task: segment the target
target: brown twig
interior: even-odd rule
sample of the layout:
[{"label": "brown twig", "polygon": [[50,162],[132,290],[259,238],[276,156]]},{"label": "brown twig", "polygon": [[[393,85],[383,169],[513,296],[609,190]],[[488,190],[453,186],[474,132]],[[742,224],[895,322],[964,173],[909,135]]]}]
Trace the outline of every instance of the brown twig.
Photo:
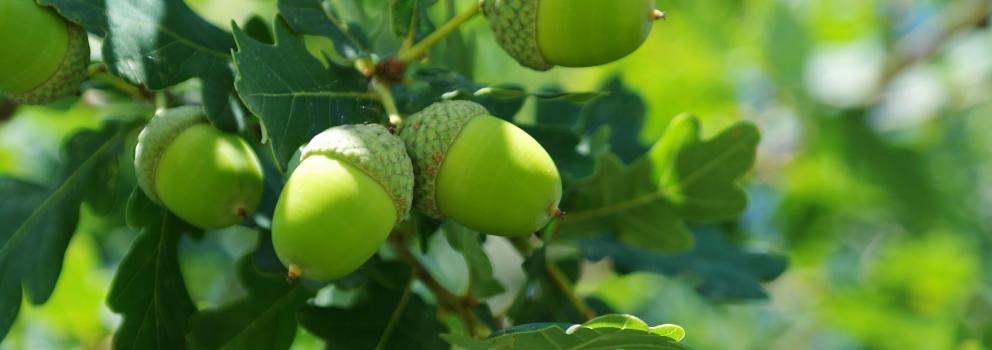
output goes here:
[{"label": "brown twig", "polygon": [[472,311],[472,307],[477,303],[471,298],[463,298],[456,295],[448,290],[436,280],[429,271],[410,250],[406,243],[406,238],[403,232],[394,232],[388,240],[389,244],[397,254],[413,271],[414,276],[424,284],[435,296],[440,306],[445,309],[458,315],[466,325],[466,329],[470,336],[483,336],[488,335],[489,329],[478,318]]},{"label": "brown twig", "polygon": [[[555,287],[564,294],[575,310],[586,320],[590,320],[597,315],[585,301],[578,297],[571,283],[564,273],[551,258],[545,258],[545,270],[548,275],[549,279]],[[531,255],[535,249],[528,237],[518,237],[510,240],[515,249],[525,258]],[[558,226],[558,221],[551,224]]]}]

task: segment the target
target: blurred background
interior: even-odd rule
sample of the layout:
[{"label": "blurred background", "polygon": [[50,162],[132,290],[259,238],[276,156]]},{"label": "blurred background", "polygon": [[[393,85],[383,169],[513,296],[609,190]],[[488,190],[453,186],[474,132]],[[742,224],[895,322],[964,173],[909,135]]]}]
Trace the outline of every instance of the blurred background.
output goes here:
[{"label": "blurred background", "polygon": [[[992,30],[988,24],[991,0],[713,0],[705,1],[658,1],[670,19],[657,24],[646,45],[618,63],[591,69],[557,69],[541,74],[520,67],[497,47],[483,18],[466,25],[464,34],[477,45],[473,79],[484,84],[522,83],[532,91],[556,84],[570,91],[598,90],[615,76],[646,99],[648,121],[641,137],[645,144],[655,142],[671,118],[685,111],[701,116],[706,131],[713,134],[736,120],[753,120],[763,132],[757,166],[747,182],[751,205],[739,223],[737,243],[750,249],[788,255],[790,266],[783,276],[767,285],[768,300],[716,304],[699,296],[686,281],[646,274],[610,275],[593,264],[586,266],[578,292],[602,298],[619,311],[636,314],[652,323],[680,323],[688,332],[686,343],[698,349],[992,349]],[[0,349],[107,349],[118,318],[104,305],[111,277],[135,233],[84,213],[80,233],[73,239],[54,298],[42,307],[23,306],[19,320]],[[52,178],[60,140],[77,128],[96,127],[114,107],[95,108],[80,103],[53,108],[20,108],[11,120],[0,123],[0,173],[42,183]],[[194,299],[203,307],[214,306],[242,295],[234,276],[234,262],[254,245],[255,235],[251,231],[209,236],[201,241],[182,243],[182,268]],[[200,14],[224,29],[255,14],[270,21],[276,14],[275,0],[187,0]],[[514,292],[520,285],[519,257],[501,240],[488,241],[499,278]],[[440,247],[431,267],[459,270],[459,256]],[[294,348],[320,348],[321,343],[301,330]],[[436,18],[444,18],[447,0],[437,5]],[[443,283],[455,286],[465,282],[454,278]],[[523,111],[525,121],[533,109],[532,102]],[[344,6],[357,0],[330,0]],[[472,0],[452,1],[460,7]]]}]

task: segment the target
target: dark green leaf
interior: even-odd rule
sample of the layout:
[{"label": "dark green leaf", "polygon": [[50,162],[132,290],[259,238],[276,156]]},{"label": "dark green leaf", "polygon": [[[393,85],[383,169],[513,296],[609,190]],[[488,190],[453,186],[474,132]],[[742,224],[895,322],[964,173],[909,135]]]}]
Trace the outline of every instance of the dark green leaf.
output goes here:
[{"label": "dark green leaf", "polygon": [[316,0],[279,0],[279,8],[286,21],[293,29],[301,34],[325,36],[331,39],[338,54],[347,59],[366,58],[370,56],[368,40],[360,30],[360,26],[348,25],[327,2]]},{"label": "dark green leaf", "polygon": [[117,180],[99,177],[116,171],[108,168],[117,167],[117,156],[121,153],[125,138],[132,129],[130,125],[111,123],[98,131],[84,131],[71,136],[62,146],[62,157],[64,161],[60,168],[59,183],[51,187],[40,186],[13,179],[0,177],[0,197],[15,199],[0,201],[0,263],[0,279],[3,283],[0,292],[0,340],[5,335],[17,315],[22,295],[22,287],[33,304],[43,304],[51,295],[62,268],[63,256],[78,223],[80,206],[84,202],[96,203],[95,207],[104,207],[107,200],[103,196],[115,196],[118,184]]},{"label": "dark green leaf", "polygon": [[331,65],[329,70],[321,62],[309,54],[300,36],[292,34],[283,20],[277,18],[275,26],[276,46],[266,44],[251,38],[235,26],[235,35],[239,50],[234,55],[238,73],[237,87],[239,93],[251,111],[261,119],[278,164],[283,170],[295,151],[318,133],[336,125],[351,124],[380,121],[383,117],[378,111],[367,90],[367,79],[353,69]]},{"label": "dark green leaf", "polygon": [[562,225],[563,233],[580,234],[614,233],[624,242],[636,246],[659,250],[684,250],[690,248],[692,240],[685,222],[712,222],[733,217],[741,213],[746,206],[746,196],[736,182],[752,166],[759,137],[756,127],[749,123],[739,123],[707,141],[700,140],[700,128],[698,120],[690,116],[681,116],[674,119],[659,142],[643,157],[627,168],[613,155],[602,156],[593,178],[575,187],[565,198],[563,207],[569,215]]},{"label": "dark green leaf", "polygon": [[[541,248],[528,257],[523,264],[527,279],[507,313],[514,323],[530,323],[558,321],[580,322],[585,317],[579,313],[571,303],[568,298],[555,284],[548,272],[548,253],[545,248]],[[579,257],[575,253],[564,257],[558,257],[555,262],[563,274],[567,284],[573,284],[577,281],[580,267]]]},{"label": "dark green leaf", "polygon": [[186,345],[186,336],[189,330],[188,319],[197,310],[189,295],[179,268],[178,247],[182,234],[195,231],[172,214],[154,204],[138,189],[134,193],[128,207],[129,224],[140,229],[140,233],[121,263],[114,277],[108,297],[108,304],[111,310],[123,315],[123,323],[114,335],[113,344],[114,349],[184,349]]},{"label": "dark green leaf", "polygon": [[202,82],[202,99],[208,116],[215,125],[227,130],[236,130],[245,125],[245,114],[234,91],[234,76],[230,66],[230,52],[235,46],[230,34],[210,24],[196,14],[182,1],[158,0],[39,0],[41,4],[55,6],[64,16],[81,25],[88,31],[104,38],[102,56],[111,72],[134,83],[155,90],[163,89],[193,78],[200,78]]},{"label": "dark green leaf", "polygon": [[[572,101],[561,99],[542,99],[537,101],[536,108],[536,115],[537,123],[541,125],[549,125],[572,129],[578,129],[582,107],[581,105]],[[542,88],[538,93],[552,96],[564,92],[557,86]]]},{"label": "dark green leaf", "polygon": [[584,107],[582,115],[582,129],[587,136],[593,135],[602,127],[607,126],[611,132],[610,145],[610,150],[619,156],[624,162],[628,163],[640,157],[647,149],[640,141],[640,132],[643,127],[646,114],[646,104],[639,95],[627,89],[620,78],[614,78],[605,84],[602,90],[609,94],[591,102]]},{"label": "dark green leaf", "polygon": [[258,41],[269,44],[274,44],[274,39],[270,29],[270,25],[263,19],[257,16],[252,16],[244,25],[244,31],[253,38]]},{"label": "dark green leaf", "polygon": [[696,244],[692,251],[682,254],[666,254],[633,247],[609,238],[586,240],[581,243],[581,249],[584,256],[595,261],[610,257],[618,273],[652,272],[682,278],[694,284],[699,293],[710,299],[721,301],[727,301],[747,299],[762,299],[768,297],[760,283],[769,281],[779,276],[786,269],[787,263],[784,257],[772,254],[745,252],[727,242],[716,229],[701,229],[694,231]]},{"label": "dark green leaf", "polygon": [[[306,306],[300,315],[300,323],[310,332],[324,339],[328,349],[371,349],[375,348],[389,350],[421,349],[428,350],[436,349],[445,350],[450,347],[437,336],[444,332],[446,327],[437,321],[435,308],[427,304],[411,290],[410,278],[413,276],[405,265],[395,263],[393,268],[405,269],[406,273],[402,289],[392,289],[375,282],[366,284],[367,299],[349,308]],[[391,327],[389,321],[398,316]]]},{"label": "dark green leaf", "polygon": [[264,276],[257,271],[250,258],[246,257],[239,264],[239,274],[242,284],[250,294],[243,299],[217,309],[203,310],[193,315],[190,321],[192,330],[191,339],[195,349],[251,349],[268,350],[287,349],[292,345],[297,329],[297,311],[313,294],[300,283],[288,284],[282,276]]},{"label": "dark green leaf", "polygon": [[486,236],[451,221],[447,221],[441,226],[446,238],[451,247],[462,254],[464,258],[469,271],[469,289],[472,295],[478,298],[485,298],[500,294],[506,289],[494,278],[492,263],[483,248],[481,239]]},{"label": "dark green leaf", "polygon": [[578,148],[581,142],[581,137],[573,131],[559,127],[539,125],[540,126],[524,126],[523,129],[538,141],[541,145],[552,157],[567,187],[573,182],[590,176],[594,172],[595,162],[592,156],[580,153]]}]

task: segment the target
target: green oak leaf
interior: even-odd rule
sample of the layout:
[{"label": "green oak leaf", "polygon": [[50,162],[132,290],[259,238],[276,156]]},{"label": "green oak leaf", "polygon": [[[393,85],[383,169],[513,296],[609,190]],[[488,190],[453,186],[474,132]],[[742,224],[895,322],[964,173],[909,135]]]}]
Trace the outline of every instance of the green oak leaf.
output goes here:
[{"label": "green oak leaf", "polygon": [[344,124],[356,124],[381,121],[383,117],[367,88],[367,79],[354,69],[332,65],[328,68],[308,53],[301,37],[293,34],[281,18],[277,18],[275,26],[275,45],[270,45],[253,39],[235,25],[234,34],[239,50],[233,54],[238,73],[236,85],[239,94],[251,111],[260,118],[278,164],[283,171],[296,150],[307,142],[315,135],[333,126]]},{"label": "green oak leaf", "polygon": [[122,154],[126,139],[135,129],[134,125],[117,122],[107,123],[101,130],[86,130],[70,136],[61,148],[63,162],[59,170],[58,182],[52,186],[42,186],[0,176],[0,198],[17,199],[0,201],[0,259],[0,340],[4,337],[17,316],[22,298],[25,293],[32,304],[42,304],[51,296],[61,271],[65,252],[78,224],[81,204],[86,202],[99,211],[108,207],[106,197],[115,197],[120,188],[119,177],[106,177],[117,172],[118,156]]},{"label": "green oak leaf", "polygon": [[280,12],[290,27],[300,34],[322,36],[332,39],[336,52],[344,58],[349,60],[370,57],[370,45],[368,39],[361,30],[360,26],[348,24],[327,2],[317,0],[279,0],[278,5]]},{"label": "green oak leaf", "polygon": [[438,321],[436,308],[424,302],[412,289],[412,273],[407,266],[401,263],[390,263],[376,268],[390,270],[388,284],[400,286],[400,288],[392,288],[380,282],[378,278],[370,278],[365,287],[366,296],[361,302],[346,308],[332,307],[304,306],[300,314],[300,322],[305,329],[324,340],[328,349],[372,349],[395,350],[415,349],[432,350],[448,350],[448,346],[438,335],[445,331],[445,326]]},{"label": "green oak leaf", "polygon": [[178,248],[181,236],[185,233],[193,233],[198,231],[150,201],[139,188],[133,192],[127,211],[128,224],[140,232],[118,268],[113,280],[108,296],[108,304],[111,310],[123,316],[123,321],[113,338],[113,349],[185,349],[189,318],[197,311],[187,289],[179,267]]},{"label": "green oak leaf", "polygon": [[446,221],[441,228],[451,247],[462,254],[468,268],[469,276],[469,290],[475,298],[485,298],[500,294],[505,290],[498,280],[494,279],[492,262],[487,254],[483,249],[481,240],[486,236],[451,221]]},{"label": "green oak leaf", "polygon": [[[551,98],[546,99],[539,99],[536,104],[536,120],[538,125],[545,126],[554,126],[571,129],[578,129],[583,106],[575,101],[569,99]],[[537,93],[548,96],[553,96],[564,93],[560,86],[549,86],[542,89]]]},{"label": "green oak leaf", "polygon": [[580,152],[579,147],[582,142],[581,136],[571,130],[556,126],[542,125],[535,126],[521,126],[528,134],[537,140],[553,159],[567,189],[576,182],[589,176],[593,173],[595,166],[595,158],[591,155]]},{"label": "green oak leaf", "polygon": [[643,327],[631,327],[626,323],[605,322],[606,319],[620,319],[629,321],[637,318],[629,315],[606,315],[591,321],[587,324],[568,327],[570,325],[541,323],[517,326],[495,333],[487,339],[480,340],[460,335],[446,334],[441,336],[451,344],[467,350],[510,350],[549,349],[572,350],[617,349],[660,350],[685,350],[690,349],[672,338],[651,332],[643,322],[637,319]]},{"label": "green oak leaf", "polygon": [[190,323],[192,331],[191,339],[195,349],[254,349],[265,350],[290,349],[297,330],[297,310],[314,294],[301,283],[288,284],[283,276],[265,276],[256,269],[249,255],[239,262],[239,275],[242,285],[250,292],[247,297],[216,309],[201,310],[192,316]]},{"label": "green oak leaf", "polygon": [[632,247],[607,237],[581,241],[580,245],[583,256],[594,261],[610,257],[616,271],[621,274],[640,272],[651,272],[681,278],[693,284],[697,292],[709,299],[719,301],[729,301],[767,298],[767,294],[761,284],[774,279],[781,275],[788,265],[784,257],[767,253],[747,252],[727,242],[718,231],[709,229],[696,229],[694,232],[696,245],[689,253],[669,254]]},{"label": "green oak leaf", "polygon": [[600,157],[598,166],[593,176],[585,182],[573,187],[562,202],[569,215],[561,225],[563,234],[595,234],[612,232],[625,242],[634,246],[665,251],[687,250],[692,246],[692,238],[686,223],[705,223],[728,219],[740,214],[746,207],[746,195],[736,182],[752,167],[759,138],[758,130],[751,123],[741,122],[725,130],[710,140],[700,140],[700,124],[694,116],[682,115],[673,120],[663,136],[646,154],[627,167],[614,155],[606,154]]},{"label": "green oak leaf", "polygon": [[234,45],[231,35],[200,17],[182,1],[158,0],[38,0],[41,4],[55,7],[63,16],[81,25],[88,31],[104,38],[102,56],[111,72],[133,83],[155,90],[163,89],[196,77],[202,81],[202,99],[208,116],[214,124],[231,132],[244,126],[246,116],[234,90],[234,79],[230,52]]},{"label": "green oak leaf", "polygon": [[627,164],[642,156],[647,149],[640,141],[640,132],[644,126],[647,107],[640,95],[628,89],[618,76],[605,83],[601,90],[607,95],[598,98],[583,106],[581,115],[579,128],[586,136],[591,137],[597,133],[601,128],[608,127],[611,132],[611,137],[609,141],[610,150]]}]

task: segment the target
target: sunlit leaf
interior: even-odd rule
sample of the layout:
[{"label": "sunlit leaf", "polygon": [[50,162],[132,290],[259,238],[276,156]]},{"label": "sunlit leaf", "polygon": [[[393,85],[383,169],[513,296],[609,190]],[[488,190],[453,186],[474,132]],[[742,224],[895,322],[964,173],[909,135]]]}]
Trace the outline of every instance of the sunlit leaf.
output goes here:
[{"label": "sunlit leaf", "polygon": [[483,249],[480,239],[484,235],[450,221],[442,224],[442,229],[451,247],[460,252],[464,258],[469,271],[469,289],[476,298],[486,298],[502,293],[505,288],[494,278],[492,262],[489,257]]},{"label": "sunlit leaf", "polygon": [[235,46],[230,34],[212,25],[192,11],[183,1],[160,0],[38,0],[43,4],[56,7],[62,15],[83,26],[88,31],[104,38],[102,57],[112,73],[136,84],[155,90],[164,89],[193,78],[199,78],[203,82],[201,91],[203,103],[208,116],[216,126],[229,130],[236,130],[244,125],[245,114],[233,88],[234,76],[231,66],[231,50]]},{"label": "sunlit leaf", "polygon": [[565,198],[563,206],[569,215],[562,225],[562,232],[576,234],[614,233],[623,241],[634,246],[660,250],[684,250],[690,248],[692,242],[686,222],[710,222],[730,218],[741,213],[746,205],[746,195],[736,182],[752,166],[759,137],[756,127],[749,123],[741,123],[726,130],[710,140],[701,140],[698,120],[690,116],[681,116],[673,120],[663,137],[645,155],[626,168],[616,157],[609,154],[601,157],[595,173],[589,180],[576,186]]}]

